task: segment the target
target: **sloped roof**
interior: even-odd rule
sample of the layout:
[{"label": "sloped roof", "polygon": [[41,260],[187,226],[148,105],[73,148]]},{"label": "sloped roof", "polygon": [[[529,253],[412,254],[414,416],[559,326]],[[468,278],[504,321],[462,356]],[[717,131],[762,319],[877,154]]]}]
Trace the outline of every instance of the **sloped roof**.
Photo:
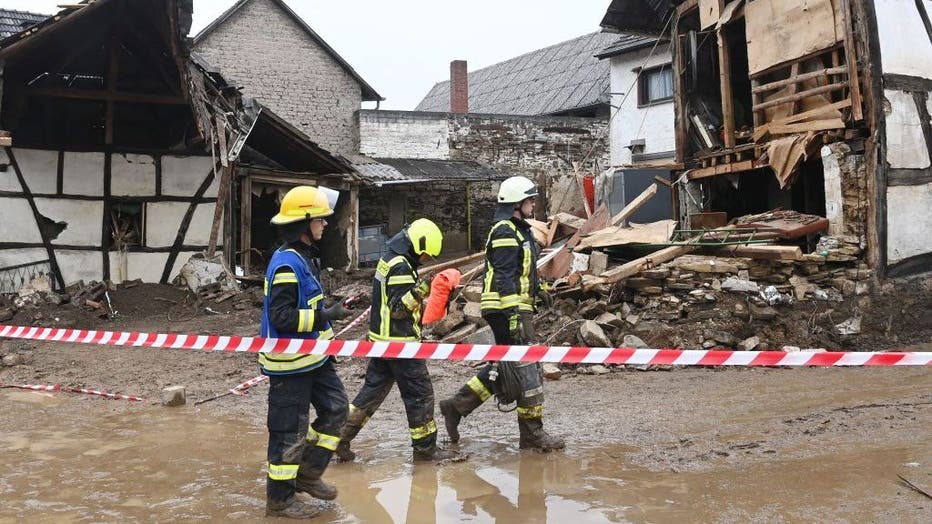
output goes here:
[{"label": "sloped roof", "polygon": [[653,46],[657,39],[643,36],[628,34],[616,35],[617,39],[610,45],[596,55],[596,58],[603,59],[629,52],[631,52]]},{"label": "sloped roof", "polygon": [[[298,15],[282,0],[270,0],[295,21],[305,32],[313,40],[341,66],[344,70],[358,82],[361,87],[363,101],[380,101],[384,100],[353,68],[348,62],[344,59]],[[252,0],[239,0],[230,8],[209,24],[195,36],[193,43],[197,44]]]},{"label": "sloped roof", "polygon": [[600,24],[607,31],[638,33],[648,35],[658,35],[662,32],[674,4],[679,4],[682,0],[612,0]]},{"label": "sloped roof", "polygon": [[[608,102],[610,86],[610,65],[594,57],[617,39],[617,34],[591,33],[577,38],[527,53],[494,65],[468,73],[469,112],[476,113],[522,115],[542,115],[558,113]],[[445,112],[450,110],[450,82],[437,83],[414,110]]]},{"label": "sloped roof", "polygon": [[47,19],[49,15],[6,9],[0,9],[0,39],[4,39],[10,36],[14,35],[35,24]]},{"label": "sloped roof", "polygon": [[475,161],[441,160],[433,159],[383,158],[372,158],[361,155],[351,155],[345,158],[360,175],[365,182],[378,186],[389,184],[401,184],[418,182],[503,180],[512,175]]}]

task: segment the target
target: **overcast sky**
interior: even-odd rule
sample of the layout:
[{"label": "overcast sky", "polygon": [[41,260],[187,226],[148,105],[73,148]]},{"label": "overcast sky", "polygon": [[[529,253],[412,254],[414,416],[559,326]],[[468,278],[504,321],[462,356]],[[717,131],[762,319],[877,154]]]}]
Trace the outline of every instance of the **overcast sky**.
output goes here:
[{"label": "overcast sky", "polygon": [[[599,23],[611,0],[286,0],[289,6],[298,14],[372,85],[386,100],[380,107],[388,109],[413,109],[435,83],[449,78],[449,61],[455,59],[468,60],[470,70],[481,68],[546,46],[599,30]],[[233,4],[235,0],[194,0],[194,34]],[[57,6],[64,0],[0,0],[1,7],[50,14],[58,11]]]}]

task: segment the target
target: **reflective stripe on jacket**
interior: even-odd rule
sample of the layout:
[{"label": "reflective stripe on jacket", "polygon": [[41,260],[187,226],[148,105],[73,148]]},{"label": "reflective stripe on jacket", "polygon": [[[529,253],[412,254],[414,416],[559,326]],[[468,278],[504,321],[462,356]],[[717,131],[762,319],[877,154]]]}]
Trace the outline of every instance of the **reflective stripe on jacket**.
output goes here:
[{"label": "reflective stripe on jacket", "polygon": [[537,248],[527,222],[507,218],[492,225],[486,246],[486,259],[485,276],[481,304],[483,313],[514,308],[526,311],[533,311],[539,283],[536,268]]},{"label": "reflective stripe on jacket", "polygon": [[[323,308],[324,289],[314,276],[307,260],[293,249],[281,248],[274,253],[267,270],[264,289],[265,295],[261,324],[260,336],[270,338],[333,339],[333,331],[329,322],[322,322],[317,316]],[[265,375],[279,375],[299,373],[312,370],[323,364],[329,357],[316,355],[293,355],[260,353],[259,363]],[[297,285],[298,297],[295,307],[297,311],[297,324],[292,331],[280,331],[270,320],[272,288],[277,285]]]},{"label": "reflective stripe on jacket", "polygon": [[421,341],[421,298],[414,290],[417,280],[417,273],[406,256],[390,253],[388,261],[383,257],[378,264],[373,282],[372,301],[369,338],[374,341]]}]

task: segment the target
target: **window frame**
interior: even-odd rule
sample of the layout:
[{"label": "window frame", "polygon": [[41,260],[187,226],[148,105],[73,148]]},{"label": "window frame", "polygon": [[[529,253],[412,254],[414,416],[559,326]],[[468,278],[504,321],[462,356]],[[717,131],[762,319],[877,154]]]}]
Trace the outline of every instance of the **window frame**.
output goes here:
[{"label": "window frame", "polygon": [[649,95],[647,85],[648,79],[651,74],[661,72],[659,73],[667,72],[672,76],[672,62],[642,69],[638,72],[637,91],[637,97],[638,107],[641,108],[668,103],[673,101],[675,97],[675,85],[669,97],[653,100],[648,100]]}]

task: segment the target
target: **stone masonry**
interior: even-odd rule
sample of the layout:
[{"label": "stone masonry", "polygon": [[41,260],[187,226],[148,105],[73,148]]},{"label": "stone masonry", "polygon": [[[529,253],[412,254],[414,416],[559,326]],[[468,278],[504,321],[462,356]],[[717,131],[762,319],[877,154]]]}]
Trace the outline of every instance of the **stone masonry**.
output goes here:
[{"label": "stone masonry", "polygon": [[312,140],[334,153],[349,154],[358,150],[359,138],[354,114],[361,105],[361,88],[358,82],[310,37],[299,24],[270,0],[253,0],[236,12],[227,20],[197,43],[196,48],[210,64],[221,69],[232,83],[243,86],[246,95],[255,97],[286,120],[308,134]]}]

